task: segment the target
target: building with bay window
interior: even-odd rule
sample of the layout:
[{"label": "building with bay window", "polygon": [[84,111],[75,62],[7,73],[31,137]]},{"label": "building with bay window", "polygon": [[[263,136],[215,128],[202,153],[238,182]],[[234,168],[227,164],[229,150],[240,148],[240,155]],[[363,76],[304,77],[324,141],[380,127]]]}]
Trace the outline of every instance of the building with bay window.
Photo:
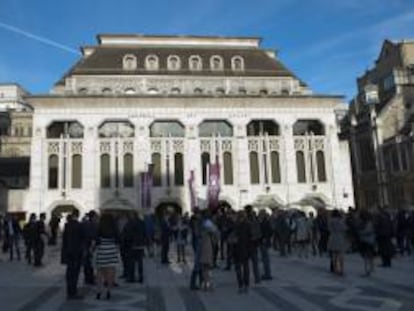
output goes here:
[{"label": "building with bay window", "polygon": [[153,178],[151,193],[151,210],[171,205],[182,211],[190,211],[189,177],[194,173],[194,189],[200,206],[206,202],[209,164],[218,159],[221,171],[221,184],[220,201],[236,209],[248,203],[258,204],[267,198],[279,205],[291,205],[308,198],[317,198],[328,205],[345,208],[353,204],[353,192],[348,142],[338,138],[338,115],[347,109],[342,97],[313,94],[306,84],[282,64],[275,52],[261,48],[259,38],[241,37],[152,36],[132,35],[98,35],[98,45],[82,47],[82,57],[55,85],[49,94],[30,95],[27,99],[33,109],[33,135],[31,149],[30,186],[23,209],[30,212],[51,212],[57,209],[78,208],[82,213],[94,209],[141,209],[141,174],[151,167]]}]

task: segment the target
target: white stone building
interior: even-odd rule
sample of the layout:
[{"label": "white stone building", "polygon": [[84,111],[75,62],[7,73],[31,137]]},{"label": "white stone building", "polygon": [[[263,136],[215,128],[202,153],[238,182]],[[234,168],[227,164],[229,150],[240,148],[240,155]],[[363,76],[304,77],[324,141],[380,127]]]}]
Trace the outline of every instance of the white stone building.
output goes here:
[{"label": "white stone building", "polygon": [[188,179],[192,170],[195,174],[196,193],[201,206],[206,197],[206,176],[209,159],[219,156],[222,172],[220,200],[237,209],[246,204],[268,201],[283,205],[291,204],[307,198],[317,198],[329,205],[346,208],[354,203],[348,142],[338,140],[337,114],[346,109],[341,96],[313,95],[309,88],[281,63],[274,52],[261,49],[259,38],[116,35],[98,35],[98,45],[82,47],[83,56],[55,86],[50,94],[29,96],[28,101],[34,108],[31,159],[30,188],[24,208],[28,212],[50,212],[57,208],[76,207],[82,212],[102,208],[140,208],[140,174],[153,164],[154,182],[152,190],[152,210],[169,204],[189,212],[190,206]]}]

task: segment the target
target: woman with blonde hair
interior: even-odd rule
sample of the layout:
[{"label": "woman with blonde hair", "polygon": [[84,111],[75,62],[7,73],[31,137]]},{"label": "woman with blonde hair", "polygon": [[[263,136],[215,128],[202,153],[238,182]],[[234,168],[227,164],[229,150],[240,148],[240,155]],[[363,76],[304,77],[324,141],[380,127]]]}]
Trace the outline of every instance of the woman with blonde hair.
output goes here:
[{"label": "woman with blonde hair", "polygon": [[100,299],[104,283],[107,289],[106,297],[109,301],[111,297],[111,290],[115,282],[115,273],[119,258],[119,234],[115,219],[111,214],[103,214],[100,218],[96,240],[95,249],[96,255],[97,281],[98,291],[95,299]]}]

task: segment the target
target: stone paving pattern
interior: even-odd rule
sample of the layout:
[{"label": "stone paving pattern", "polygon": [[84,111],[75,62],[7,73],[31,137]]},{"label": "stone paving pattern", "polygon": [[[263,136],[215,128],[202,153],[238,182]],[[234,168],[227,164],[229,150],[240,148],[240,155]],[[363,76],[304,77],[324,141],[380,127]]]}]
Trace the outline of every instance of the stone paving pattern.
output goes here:
[{"label": "stone paving pattern", "polygon": [[361,277],[363,270],[363,260],[357,255],[346,255],[346,274],[343,278],[328,273],[329,258],[310,257],[305,259],[294,257],[282,258],[272,251],[272,265],[274,281],[264,282],[251,288],[248,294],[238,294],[234,271],[214,270],[215,290],[212,292],[190,291],[188,287],[191,264],[163,266],[153,259],[145,259],[145,281],[144,285],[124,283],[122,279],[118,281],[120,286],[113,291],[111,300],[95,300],[95,288],[82,286],[81,290],[86,297],[80,301],[65,301],[64,267],[59,264],[58,249],[49,251],[45,261],[45,267],[36,269],[21,262],[9,262],[3,255],[0,264],[0,310],[4,311],[43,310],[58,310],[62,311],[75,310],[146,310],[151,311],[178,310],[197,311],[212,310],[216,311],[247,310],[276,311],[280,310],[297,311],[341,310],[366,311],[376,310],[381,311],[414,311],[414,280],[413,275],[414,257],[397,258],[392,269],[377,268],[374,275],[369,278]]}]

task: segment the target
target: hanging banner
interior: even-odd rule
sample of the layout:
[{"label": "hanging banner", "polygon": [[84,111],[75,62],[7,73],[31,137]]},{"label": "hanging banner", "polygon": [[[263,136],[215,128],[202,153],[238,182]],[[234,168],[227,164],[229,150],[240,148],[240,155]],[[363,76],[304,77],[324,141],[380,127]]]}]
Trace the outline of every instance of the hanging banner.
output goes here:
[{"label": "hanging banner", "polygon": [[190,173],[190,177],[188,180],[190,196],[191,211],[194,211],[198,204],[195,192],[195,187],[194,183],[195,181],[194,170],[191,170]]},{"label": "hanging banner", "polygon": [[141,204],[142,208],[146,208],[147,209],[151,208],[151,192],[153,180],[152,172],[153,170],[153,165],[149,165],[148,167],[148,171],[146,172],[141,173]]},{"label": "hanging banner", "polygon": [[220,166],[218,156],[216,156],[215,163],[214,163],[210,165],[208,183],[207,191],[208,207],[209,208],[213,210],[217,209],[219,205],[220,183]]}]

